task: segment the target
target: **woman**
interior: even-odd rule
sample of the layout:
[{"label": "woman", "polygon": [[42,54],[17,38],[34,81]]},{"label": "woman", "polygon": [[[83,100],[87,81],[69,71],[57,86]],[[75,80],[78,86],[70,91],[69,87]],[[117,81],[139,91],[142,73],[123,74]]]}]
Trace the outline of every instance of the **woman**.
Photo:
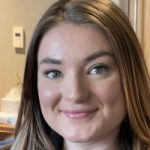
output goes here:
[{"label": "woman", "polygon": [[78,150],[82,149],[103,150],[146,150],[150,149],[150,85],[148,74],[140,45],[134,32],[128,20],[120,9],[114,4],[108,0],[60,0],[50,7],[41,19],[38,24],[33,35],[28,52],[26,63],[21,104],[16,127],[15,141],[11,149],[14,150],[53,150]]}]

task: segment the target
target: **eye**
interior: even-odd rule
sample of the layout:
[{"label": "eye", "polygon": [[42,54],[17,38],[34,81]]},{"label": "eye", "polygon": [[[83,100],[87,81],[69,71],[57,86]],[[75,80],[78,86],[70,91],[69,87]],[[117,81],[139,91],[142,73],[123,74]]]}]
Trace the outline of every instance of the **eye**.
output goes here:
[{"label": "eye", "polygon": [[88,74],[95,75],[102,75],[107,73],[109,69],[108,66],[102,64],[98,64],[93,66],[89,69]]},{"label": "eye", "polygon": [[56,79],[62,77],[62,73],[60,71],[56,70],[47,70],[49,71],[45,71],[44,74],[47,78],[54,79]]}]

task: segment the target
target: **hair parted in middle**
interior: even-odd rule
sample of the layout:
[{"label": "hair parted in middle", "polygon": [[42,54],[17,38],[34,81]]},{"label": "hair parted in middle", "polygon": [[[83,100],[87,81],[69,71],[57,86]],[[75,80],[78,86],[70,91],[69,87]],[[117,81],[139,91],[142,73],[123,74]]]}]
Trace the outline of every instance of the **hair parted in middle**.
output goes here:
[{"label": "hair parted in middle", "polygon": [[27,57],[24,77],[23,88],[21,103],[19,114],[16,127],[16,141],[12,149],[13,150],[26,150],[49,149],[60,149],[63,144],[63,138],[49,127],[45,121],[42,115],[40,106],[39,102],[37,86],[37,58],[39,46],[42,39],[46,32],[57,25],[62,22],[71,23],[85,26],[89,26],[105,33],[112,47],[115,58],[116,63],[118,67],[121,78],[127,111],[127,116],[122,124],[120,132],[120,141],[122,145],[122,150],[132,149],[136,150],[138,144],[141,149],[139,150],[145,150],[141,147],[144,145],[150,145],[149,140],[150,136],[148,131],[150,131],[150,126],[149,128],[148,123],[150,123],[149,108],[148,108],[150,101],[150,91],[149,78],[146,67],[142,51],[140,45],[133,29],[130,23],[127,18],[121,10],[114,3],[109,0],[59,0],[47,10],[37,25],[32,38],[29,48]]}]

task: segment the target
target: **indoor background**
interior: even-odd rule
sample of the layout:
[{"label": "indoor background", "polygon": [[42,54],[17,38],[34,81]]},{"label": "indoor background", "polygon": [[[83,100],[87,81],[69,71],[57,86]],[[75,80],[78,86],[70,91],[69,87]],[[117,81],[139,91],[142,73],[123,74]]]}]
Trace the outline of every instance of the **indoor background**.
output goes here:
[{"label": "indoor background", "polygon": [[[42,15],[49,6],[51,4],[57,0],[1,0],[0,9],[0,121],[0,131],[4,129],[8,132],[9,131],[13,132],[15,127],[9,126],[3,126],[1,123],[14,123],[13,117],[10,117],[11,113],[16,113],[20,98],[20,94],[21,86],[24,70],[26,54],[31,36],[33,32],[35,26],[37,22]],[[112,0],[123,9],[131,21],[141,43],[148,67],[150,72],[150,27],[150,0]],[[24,47],[16,49],[13,45],[13,27],[20,27],[24,29]],[[9,113],[8,115],[3,113],[1,112],[5,112]]]}]

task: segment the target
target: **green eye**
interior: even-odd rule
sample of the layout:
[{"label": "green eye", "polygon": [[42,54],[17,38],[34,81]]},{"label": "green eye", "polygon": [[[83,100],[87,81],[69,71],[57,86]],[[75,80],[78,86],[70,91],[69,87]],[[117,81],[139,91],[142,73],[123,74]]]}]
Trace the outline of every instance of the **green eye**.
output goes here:
[{"label": "green eye", "polygon": [[95,75],[102,75],[108,72],[108,66],[104,65],[95,65],[97,66],[92,66],[92,67],[88,72],[88,74]]},{"label": "green eye", "polygon": [[49,70],[44,73],[46,77],[52,79],[56,79],[62,77],[62,73],[60,71],[56,70]]}]

